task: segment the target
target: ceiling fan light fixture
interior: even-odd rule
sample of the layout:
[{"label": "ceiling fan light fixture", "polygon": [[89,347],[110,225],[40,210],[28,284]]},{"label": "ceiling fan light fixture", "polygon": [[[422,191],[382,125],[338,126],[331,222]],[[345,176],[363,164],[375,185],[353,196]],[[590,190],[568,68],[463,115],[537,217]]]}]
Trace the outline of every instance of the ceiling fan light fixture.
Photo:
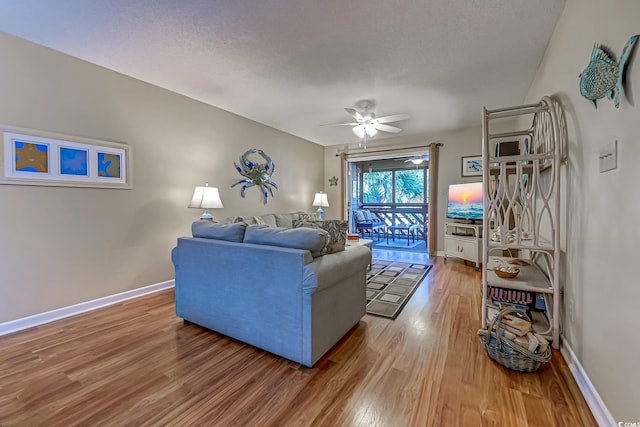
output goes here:
[{"label": "ceiling fan light fixture", "polygon": [[374,124],[367,124],[365,127],[366,134],[370,137],[372,137],[376,135],[378,131],[375,126]]},{"label": "ceiling fan light fixture", "polygon": [[365,135],[365,126],[363,125],[359,125],[354,127],[353,126],[352,131],[353,133],[360,138],[363,138]]},{"label": "ceiling fan light fixture", "polygon": [[409,160],[415,165],[419,165],[423,163],[424,159],[425,158],[414,158]]}]

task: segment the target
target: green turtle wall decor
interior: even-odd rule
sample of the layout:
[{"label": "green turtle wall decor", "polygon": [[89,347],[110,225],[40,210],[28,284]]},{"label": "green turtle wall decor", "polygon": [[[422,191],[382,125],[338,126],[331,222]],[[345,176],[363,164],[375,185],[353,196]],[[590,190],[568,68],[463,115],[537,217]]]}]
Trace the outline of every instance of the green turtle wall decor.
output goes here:
[{"label": "green turtle wall decor", "polygon": [[620,99],[620,95],[623,89],[624,82],[623,82],[625,67],[631,52],[639,36],[635,35],[629,38],[623,49],[618,63],[616,63],[612,56],[605,48],[595,44],[588,64],[580,75],[580,93],[597,108],[596,101],[606,95],[608,99],[613,99],[615,108],[619,107]]},{"label": "green turtle wall decor", "polygon": [[338,184],[338,179],[335,175],[328,179],[330,187],[331,186],[337,186]]}]

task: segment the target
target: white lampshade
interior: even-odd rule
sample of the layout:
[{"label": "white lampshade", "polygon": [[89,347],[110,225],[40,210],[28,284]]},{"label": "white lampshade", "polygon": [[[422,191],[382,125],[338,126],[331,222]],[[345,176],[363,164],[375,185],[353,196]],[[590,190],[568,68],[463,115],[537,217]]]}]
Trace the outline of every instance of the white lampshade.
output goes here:
[{"label": "white lampshade", "polygon": [[312,206],[324,207],[328,207],[330,206],[328,201],[327,194],[325,193],[319,192],[321,193],[316,193],[315,196]]},{"label": "white lampshade", "polygon": [[324,192],[320,192],[315,194],[314,200],[312,204],[312,206],[318,206],[317,212],[319,216],[320,220],[324,220],[324,213],[322,208],[325,207],[329,207],[329,203],[328,201],[327,194],[323,193]]},{"label": "white lampshade", "polygon": [[360,138],[363,138],[365,134],[365,126],[363,125],[359,125],[354,127],[353,126],[352,131],[353,133]]},{"label": "white lampshade", "polygon": [[211,219],[213,218],[207,209],[214,208],[222,208],[224,207],[221,201],[218,188],[214,187],[209,187],[207,182],[204,187],[200,186],[196,187],[191,201],[188,206],[190,208],[206,209],[200,219]]},{"label": "white lampshade", "polygon": [[366,134],[370,137],[372,137],[376,135],[378,131],[375,126],[374,124],[367,124],[365,127]]}]

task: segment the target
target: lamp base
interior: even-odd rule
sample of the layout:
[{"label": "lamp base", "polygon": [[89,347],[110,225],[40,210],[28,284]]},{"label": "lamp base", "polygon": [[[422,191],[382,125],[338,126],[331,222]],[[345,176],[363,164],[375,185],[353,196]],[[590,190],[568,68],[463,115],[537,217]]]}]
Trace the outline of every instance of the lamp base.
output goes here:
[{"label": "lamp base", "polygon": [[205,209],[205,210],[201,216],[200,219],[203,220],[213,220],[213,216],[211,214],[208,209]]},{"label": "lamp base", "polygon": [[324,212],[322,208],[323,207],[319,207],[317,210],[318,215],[320,220],[324,220]]}]

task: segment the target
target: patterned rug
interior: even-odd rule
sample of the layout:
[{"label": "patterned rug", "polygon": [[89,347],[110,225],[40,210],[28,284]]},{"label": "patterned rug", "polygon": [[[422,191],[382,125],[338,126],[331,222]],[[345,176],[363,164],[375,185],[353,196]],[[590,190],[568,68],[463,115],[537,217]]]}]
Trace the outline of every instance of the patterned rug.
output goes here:
[{"label": "patterned rug", "polygon": [[371,269],[367,274],[367,313],[384,317],[395,319],[414,292],[417,287],[428,273],[433,266],[429,265],[393,261],[373,260]]},{"label": "patterned rug", "polygon": [[417,247],[421,245],[425,241],[417,240],[414,242],[410,241],[408,245],[406,240],[397,239],[394,241],[389,240],[389,244],[384,241],[376,242],[374,246],[381,248],[393,248],[412,249]]}]

